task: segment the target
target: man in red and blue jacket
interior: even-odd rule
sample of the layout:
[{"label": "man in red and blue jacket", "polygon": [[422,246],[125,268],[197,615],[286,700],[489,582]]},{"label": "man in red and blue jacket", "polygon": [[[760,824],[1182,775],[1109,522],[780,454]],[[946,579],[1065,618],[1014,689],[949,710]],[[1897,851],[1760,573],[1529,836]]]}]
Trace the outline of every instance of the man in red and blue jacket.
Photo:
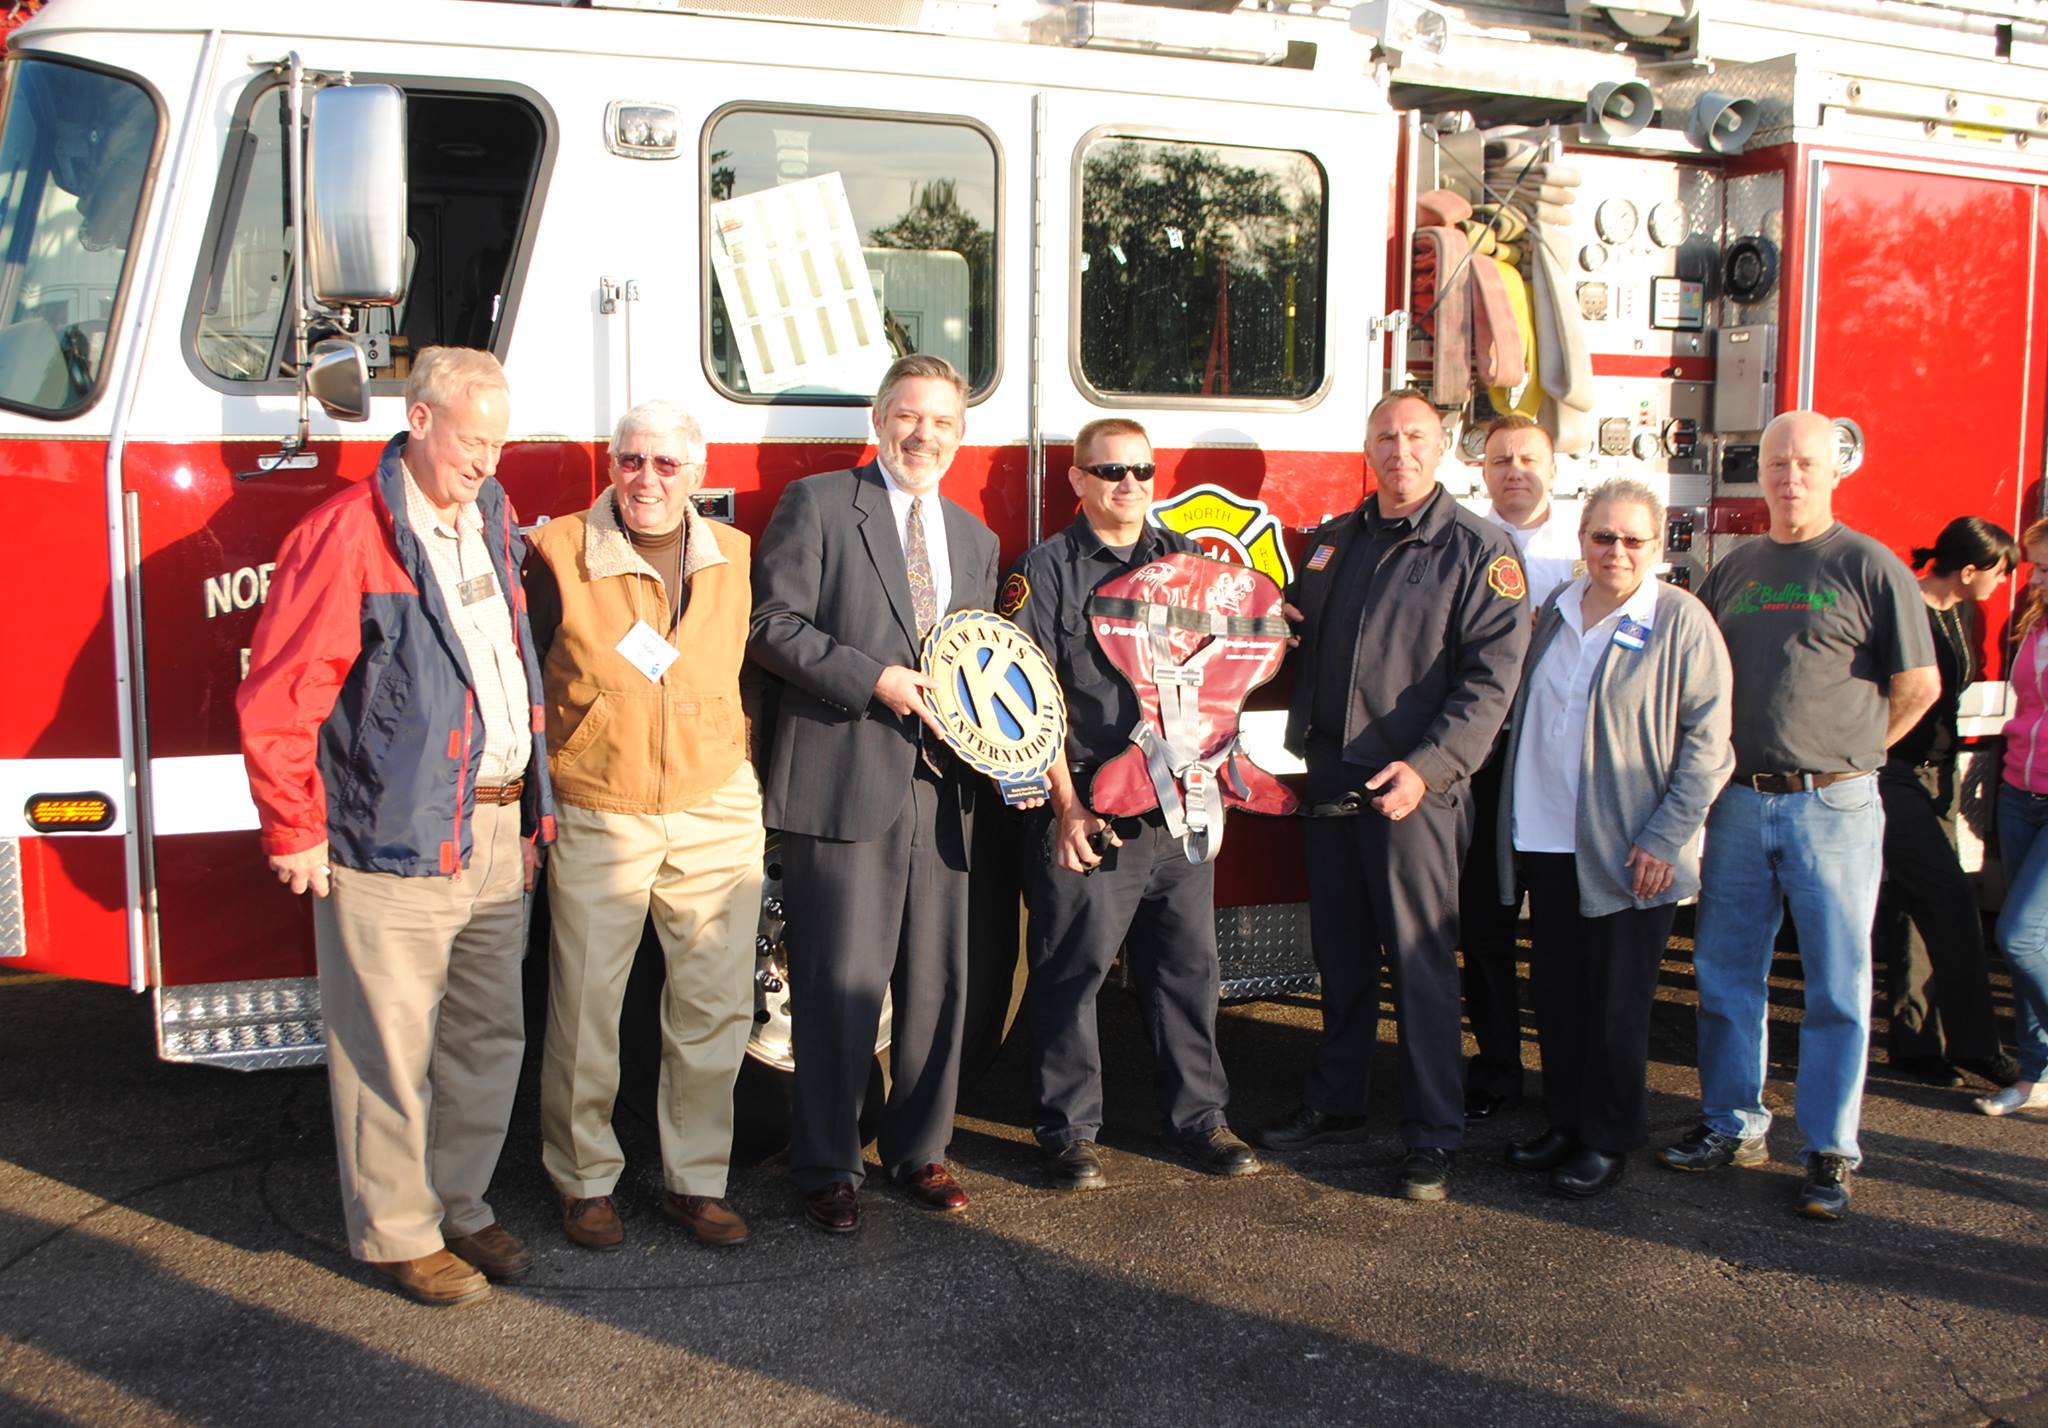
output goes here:
[{"label": "man in red and blue jacket", "polygon": [[525,549],[495,470],[508,425],[509,394],[502,368],[488,352],[429,347],[417,359],[406,386],[408,430],[389,442],[375,475],[317,507],[285,538],[238,701],[243,750],[270,868],[295,893],[315,893],[316,946],[344,1211],[353,1255],[376,1266],[411,1297],[434,1306],[468,1302],[531,1266],[531,1254],[500,1226],[483,1199],[505,1137],[524,1045],[520,983],[528,894],[555,820],[542,731],[541,678],[518,574]]}]

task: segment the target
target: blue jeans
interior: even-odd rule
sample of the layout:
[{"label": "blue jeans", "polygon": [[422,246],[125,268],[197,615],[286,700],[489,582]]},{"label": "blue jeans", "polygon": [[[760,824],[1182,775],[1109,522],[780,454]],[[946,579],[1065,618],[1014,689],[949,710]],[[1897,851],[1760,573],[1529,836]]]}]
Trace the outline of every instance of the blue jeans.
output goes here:
[{"label": "blue jeans", "polygon": [[2048,839],[2039,836],[2048,825],[2048,798],[2004,785],[1999,788],[1997,823],[2002,857],[2008,884],[2004,905],[1996,926],[1996,940],[2012,968],[2016,1014],[2016,1038],[2023,1079],[2039,1082],[2048,1074]]},{"label": "blue jeans", "polygon": [[1772,1119],[1762,1100],[1767,1068],[1767,982],[1777,933],[1788,904],[1799,936],[1804,995],[1795,1101],[1796,1118],[1805,1138],[1802,1155],[1827,1152],[1861,1162],[1857,1140],[1872,1000],[1870,938],[1881,870],[1883,815],[1875,778],[1857,778],[1811,792],[1769,795],[1731,784],[1716,801],[1707,822],[1695,954],[1703,1121],[1716,1132],[1746,1137],[1764,1134]]}]

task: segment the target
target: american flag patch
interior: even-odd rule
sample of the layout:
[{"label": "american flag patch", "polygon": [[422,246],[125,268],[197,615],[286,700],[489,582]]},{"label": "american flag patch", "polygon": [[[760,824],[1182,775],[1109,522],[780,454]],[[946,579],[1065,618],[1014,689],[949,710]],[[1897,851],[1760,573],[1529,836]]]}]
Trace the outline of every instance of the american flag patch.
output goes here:
[{"label": "american flag patch", "polygon": [[1321,571],[1328,565],[1335,553],[1335,546],[1331,544],[1324,544],[1318,546],[1309,559],[1306,568],[1310,571]]}]

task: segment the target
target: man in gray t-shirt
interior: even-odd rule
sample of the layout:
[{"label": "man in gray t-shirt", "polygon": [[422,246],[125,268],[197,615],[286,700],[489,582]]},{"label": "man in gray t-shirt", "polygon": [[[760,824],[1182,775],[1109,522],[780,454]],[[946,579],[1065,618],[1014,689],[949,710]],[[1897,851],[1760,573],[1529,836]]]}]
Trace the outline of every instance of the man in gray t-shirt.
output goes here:
[{"label": "man in gray t-shirt", "polygon": [[1881,545],[1833,520],[1831,494],[1839,479],[1831,423],[1814,412],[1778,416],[1763,434],[1762,488],[1771,519],[1769,534],[1720,560],[1699,593],[1719,623],[1733,663],[1735,775],[1708,818],[1696,944],[1702,1124],[1659,1156],[1672,1169],[1695,1171],[1764,1162],[1770,1113],[1763,1105],[1768,978],[1777,930],[1788,906],[1798,929],[1805,995],[1796,1102],[1807,1174],[1799,1209],[1815,1217],[1839,1220],[1848,1210],[1850,1174],[1861,1160],[1857,1140],[1871,1001],[1870,933],[1881,866],[1883,815],[1873,776],[1888,746],[1913,726],[1940,691],[1931,636],[1915,582],[1905,565]]}]

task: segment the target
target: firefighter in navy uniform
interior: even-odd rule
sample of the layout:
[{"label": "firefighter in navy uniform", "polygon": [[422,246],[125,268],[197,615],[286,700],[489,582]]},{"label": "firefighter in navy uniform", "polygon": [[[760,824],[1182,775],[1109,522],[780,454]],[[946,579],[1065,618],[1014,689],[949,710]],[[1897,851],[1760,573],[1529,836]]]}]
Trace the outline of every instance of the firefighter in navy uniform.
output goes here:
[{"label": "firefighter in navy uniform", "polygon": [[1324,1029],[1299,1109],[1254,1137],[1273,1151],[1363,1137],[1371,1057],[1378,1039],[1380,965],[1390,968],[1400,1040],[1402,1161],[1396,1189],[1405,1199],[1442,1200],[1451,1158],[1464,1133],[1464,1105],[1457,911],[1459,873],[1472,832],[1469,775],[1487,759],[1516,689],[1531,627],[1523,570],[1505,533],[1463,510],[1435,478],[1447,441],[1437,412],[1424,395],[1403,389],[1381,399],[1367,421],[1367,458],[1379,488],[1358,507],[1315,531],[1291,598],[1302,635],[1286,741],[1307,763],[1305,845],[1314,950],[1322,982]]},{"label": "firefighter in navy uniform", "polygon": [[1143,426],[1127,418],[1092,421],[1079,432],[1069,476],[1083,507],[1070,526],[1027,552],[1005,582],[998,610],[1031,635],[1054,663],[1070,711],[1067,757],[1050,768],[1051,806],[1037,815],[1041,855],[1027,860],[1025,888],[1030,913],[1024,1010],[1031,1035],[1037,1135],[1053,1185],[1078,1191],[1106,1183],[1096,1143],[1104,1116],[1096,998],[1119,945],[1126,946],[1157,1065],[1154,1086],[1168,1141],[1200,1168],[1216,1175],[1243,1175],[1259,1169],[1255,1155],[1224,1123],[1228,1086],[1214,1040],[1219,978],[1213,907],[1214,865],[1191,863],[1159,812],[1107,821],[1090,811],[1085,794],[1096,767],[1127,748],[1141,714],[1138,698],[1091,637],[1085,606],[1097,586],[1171,552],[1200,553],[1189,537],[1148,524],[1153,457]]}]

